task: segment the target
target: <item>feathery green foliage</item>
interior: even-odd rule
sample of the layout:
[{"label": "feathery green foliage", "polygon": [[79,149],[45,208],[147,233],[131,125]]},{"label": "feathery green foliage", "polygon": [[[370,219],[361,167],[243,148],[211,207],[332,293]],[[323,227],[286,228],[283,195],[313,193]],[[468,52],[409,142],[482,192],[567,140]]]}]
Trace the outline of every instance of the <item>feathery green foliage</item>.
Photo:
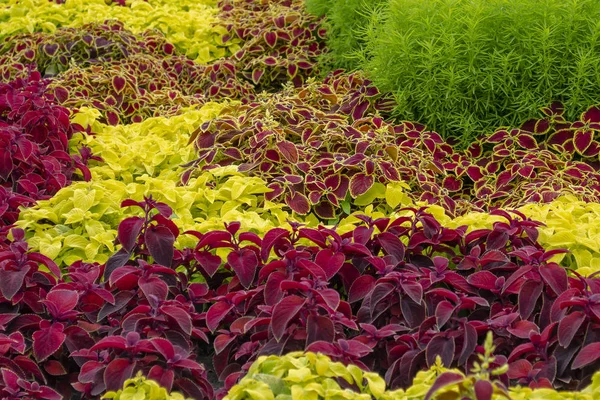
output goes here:
[{"label": "feathery green foliage", "polygon": [[[348,66],[348,43],[365,45],[362,56],[355,51],[350,62],[359,62],[382,91],[394,91],[399,102],[394,114],[400,119],[418,121],[447,137],[458,137],[465,145],[480,135],[490,133],[499,126],[516,126],[555,100],[562,101],[574,116],[590,105],[600,102],[600,1],[592,0],[390,0],[379,7],[370,7],[370,14],[360,17],[364,24],[357,26],[354,16],[363,14],[348,11],[357,0],[341,1],[329,0],[328,20],[330,25],[329,44],[337,67]],[[317,0],[309,3],[322,3]]]},{"label": "feathery green foliage", "polygon": [[359,69],[364,58],[365,42],[364,37],[369,28],[377,18],[379,7],[386,4],[388,0],[306,0],[307,11],[316,15],[328,17],[323,21],[328,33],[327,41],[330,51],[322,56],[321,62],[329,69],[342,68],[349,71]]}]

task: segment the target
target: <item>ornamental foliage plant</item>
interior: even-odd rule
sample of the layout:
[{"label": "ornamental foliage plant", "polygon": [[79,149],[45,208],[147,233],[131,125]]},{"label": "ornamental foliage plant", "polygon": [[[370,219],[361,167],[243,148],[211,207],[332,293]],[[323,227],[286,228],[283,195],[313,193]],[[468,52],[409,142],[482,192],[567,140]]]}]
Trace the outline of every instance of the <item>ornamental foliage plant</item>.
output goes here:
[{"label": "ornamental foliage plant", "polygon": [[[564,250],[545,251],[536,243],[538,223],[497,212],[504,220],[491,228],[466,233],[466,227],[447,229],[422,210],[411,210],[412,217],[373,219],[364,216],[364,224],[343,235],[330,228],[305,228],[293,223],[291,231],[275,227],[260,236],[232,222],[219,230],[181,232],[171,220],[174,211],[167,205],[148,197],[142,201],[126,200],[120,205],[135,212],[120,222],[116,234],[120,248],[104,264],[76,262],[64,269],[38,252],[29,251],[22,230],[12,230],[13,241],[1,251],[0,287],[6,343],[1,362],[28,385],[45,385],[66,396],[95,397],[107,391],[116,391],[139,371],[169,391],[175,390],[195,399],[213,399],[213,389],[207,380],[207,369],[213,370],[226,386],[219,393],[224,394],[259,356],[299,350],[317,351],[347,365],[352,364],[379,374],[390,388],[409,387],[417,372],[435,365],[437,356],[445,367],[467,368],[482,350],[483,337],[489,330],[495,334],[496,362],[510,366],[501,382],[573,390],[587,385],[599,364],[598,278],[569,277],[565,270],[548,259]],[[193,246],[175,249],[175,242],[182,235],[195,239]],[[215,349],[212,364],[199,364],[197,356],[210,356],[207,344]]]},{"label": "ornamental foliage plant", "polygon": [[235,40],[224,43],[222,37],[226,31],[217,15],[219,11],[214,0],[184,0],[175,2],[167,0],[155,0],[151,1],[135,0],[127,3],[124,7],[114,2],[108,4],[103,0],[67,0],[64,4],[43,0],[8,0],[0,9],[0,38],[23,32],[52,32],[61,27],[80,27],[89,23],[98,23],[116,19],[124,23],[125,27],[137,34],[148,30],[155,29],[162,33],[170,43],[192,60],[203,63],[226,56],[237,49]]},{"label": "ornamental foliage plant", "polygon": [[311,81],[297,88],[290,85],[276,94],[261,95],[252,103],[229,107],[217,118],[199,126],[193,137],[198,153],[198,159],[188,164],[190,168],[183,177],[184,182],[196,169],[205,170],[218,166],[237,165],[239,171],[264,179],[273,191],[266,197],[280,200],[301,216],[312,211],[322,220],[334,220],[343,213],[350,214],[353,205],[380,205],[388,184],[404,184],[413,200],[441,205],[451,217],[470,211],[487,211],[500,207],[510,209],[532,202],[549,202],[563,194],[572,194],[585,201],[600,201],[599,153],[600,107],[591,105],[574,123],[565,120],[563,104],[555,103],[542,109],[543,118],[531,119],[514,129],[500,128],[492,134],[475,140],[464,150],[421,124],[408,122],[397,124],[387,122],[380,116],[390,110],[391,101],[359,73],[347,74],[335,71],[322,82]]},{"label": "ornamental foliage plant", "polygon": [[371,28],[371,24],[380,21],[378,14],[375,10],[386,7],[388,0],[305,0],[307,12],[320,16],[324,16],[323,25],[327,31],[327,52],[320,58],[320,62],[330,69],[342,68],[348,71],[360,69],[364,60],[365,49],[368,44],[366,33]]},{"label": "ornamental foliage plant", "polygon": [[[585,108],[600,101],[597,95],[600,61],[598,42],[600,31],[596,22],[600,14],[600,4],[593,0],[520,0],[516,1],[494,0],[435,0],[431,1],[409,0],[388,0],[381,8],[372,8],[370,29],[351,33],[365,43],[366,53],[361,66],[382,91],[394,92],[398,103],[394,114],[401,119],[421,122],[446,137],[454,137],[465,147],[476,137],[490,133],[499,126],[516,126],[535,114],[539,108],[556,101],[563,101],[569,113],[566,118],[572,119]],[[333,15],[346,7],[347,2],[333,2],[329,12]],[[344,34],[348,31],[334,29],[329,35]],[[329,39],[332,46],[338,45],[342,38]],[[337,51],[344,51],[341,45]]]},{"label": "ornamental foliage plant", "polygon": [[124,400],[185,400],[184,396],[174,392],[169,394],[165,388],[159,386],[155,381],[149,380],[142,376],[140,372],[133,378],[125,381],[123,389],[120,389],[116,392],[109,392],[103,395],[101,399]]},{"label": "ornamental foliage plant", "polygon": [[91,159],[97,159],[86,146],[74,150],[74,154],[69,153],[69,141],[77,129],[69,120],[69,110],[55,104],[54,98],[47,88],[47,82],[41,79],[39,73],[35,72],[26,78],[20,78],[8,83],[0,83],[0,237],[4,239],[9,226],[16,221],[20,211],[19,207],[32,205],[34,201],[49,198],[73,180],[90,179],[90,172],[86,164]]},{"label": "ornamental foliage plant", "polygon": [[224,400],[269,399],[301,399],[399,400],[455,399],[482,400],[492,399],[497,400],[509,398],[517,400],[532,399],[549,399],[554,400],[565,399],[593,400],[600,392],[600,373],[595,374],[591,385],[580,392],[559,392],[549,389],[511,388],[507,390],[501,386],[495,385],[485,373],[490,374],[485,368],[486,358],[478,371],[465,376],[461,371],[445,369],[439,362],[433,365],[429,370],[418,372],[413,385],[405,390],[386,391],[384,382],[376,375],[363,371],[352,365],[346,366],[332,361],[326,356],[318,354],[297,352],[281,356],[261,356],[251,367],[247,374],[237,385],[232,388]]}]

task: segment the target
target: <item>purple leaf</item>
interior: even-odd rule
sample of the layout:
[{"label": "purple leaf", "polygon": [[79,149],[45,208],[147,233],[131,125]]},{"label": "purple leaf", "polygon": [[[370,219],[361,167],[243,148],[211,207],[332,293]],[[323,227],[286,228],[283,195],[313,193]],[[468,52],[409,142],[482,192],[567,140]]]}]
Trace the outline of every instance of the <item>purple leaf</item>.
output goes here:
[{"label": "purple leaf", "polygon": [[298,161],[298,152],[295,144],[291,142],[284,140],[276,144],[279,151],[284,157],[288,161],[293,164],[296,164]]},{"label": "purple leaf", "polygon": [[29,271],[31,267],[24,265],[18,270],[8,270],[0,267],[0,289],[2,296],[10,301],[21,288],[23,284],[25,277]]},{"label": "purple leaf", "polygon": [[456,307],[446,300],[443,300],[437,304],[435,312],[436,320],[438,328],[441,329],[451,317]]},{"label": "purple leaf", "polygon": [[114,76],[112,80],[112,83],[114,88],[117,93],[119,93],[124,89],[126,82],[125,78],[118,76]]},{"label": "purple leaf", "polygon": [[121,390],[126,379],[130,379],[133,373],[136,363],[124,358],[116,358],[108,364],[104,372],[104,383],[105,381],[107,391],[116,391]]},{"label": "purple leaf", "polygon": [[123,247],[127,252],[131,252],[131,251],[135,245],[137,238],[140,233],[144,223],[144,219],[140,217],[134,217],[125,218],[119,225],[118,230],[118,237],[119,241]]},{"label": "purple leaf", "polygon": [[209,308],[206,317],[206,322],[208,329],[213,333],[219,325],[219,324],[223,319],[233,308],[233,304],[230,304],[222,301],[214,304]]},{"label": "purple leaf", "polygon": [[170,267],[172,263],[174,252],[174,246],[175,238],[171,230],[164,226],[151,226],[147,228],[144,238],[146,245],[151,255],[158,264],[168,267]]},{"label": "purple leaf", "polygon": [[362,173],[354,174],[350,180],[350,188],[349,186],[351,197],[355,198],[362,194],[366,193],[371,187],[374,183],[374,179],[373,176]]},{"label": "purple leaf", "polygon": [[582,348],[574,360],[572,364],[572,369],[578,369],[586,366],[600,359],[600,342],[595,342],[588,345]]},{"label": "purple leaf", "polygon": [[345,255],[340,252],[335,253],[329,249],[323,249],[316,254],[315,263],[322,268],[326,275],[326,279],[329,280],[334,277],[341,268],[345,261]]},{"label": "purple leaf", "polygon": [[405,253],[406,249],[405,246],[396,235],[388,232],[383,232],[376,237],[378,241],[387,254],[391,255],[395,258],[398,263],[404,260]]},{"label": "purple leaf", "polygon": [[310,210],[310,204],[308,199],[302,193],[297,192],[290,194],[285,195],[285,203],[295,212],[301,215],[307,214]]},{"label": "purple leaf", "polygon": [[486,380],[477,380],[474,385],[475,393],[476,400],[491,400],[494,390],[493,384]]},{"label": "purple leaf", "polygon": [[285,229],[281,228],[275,228],[268,231],[265,235],[262,243],[261,250],[261,257],[264,262],[268,261],[271,250],[277,241],[285,237],[289,237],[289,231]]},{"label": "purple leaf", "polygon": [[46,359],[60,348],[65,340],[66,336],[63,332],[64,328],[63,324],[59,323],[53,323],[54,324],[45,327],[33,333],[33,353],[38,363]]},{"label": "purple leaf", "polygon": [[594,131],[590,129],[580,129],[575,131],[573,139],[573,143],[576,151],[580,154],[583,154],[589,148],[593,141],[594,137]]},{"label": "purple leaf", "polygon": [[258,259],[254,251],[247,249],[241,249],[239,250],[230,252],[227,257],[228,264],[231,266],[241,283],[246,289],[250,288],[255,276],[258,265]]},{"label": "purple leaf", "polygon": [[568,281],[566,269],[554,263],[549,263],[551,264],[541,265],[539,269],[540,274],[544,280],[552,289],[557,296],[564,292],[568,289]]},{"label": "purple leaf", "polygon": [[168,287],[166,283],[161,279],[156,276],[151,276],[147,277],[143,276],[138,279],[138,284],[143,293],[146,298],[150,301],[152,296],[160,301],[164,301],[167,299],[168,291]]},{"label": "purple leaf", "polygon": [[200,266],[209,277],[212,277],[221,265],[222,263],[221,257],[214,255],[207,251],[202,251],[200,252],[195,252],[194,257]]},{"label": "purple leaf", "polygon": [[465,378],[462,374],[450,372],[445,372],[440,374],[435,381],[425,396],[424,400],[428,400],[432,399],[434,394],[441,389],[451,385],[463,382]]},{"label": "purple leaf", "polygon": [[534,311],[535,307],[544,287],[543,282],[539,281],[531,280],[524,283],[521,287],[518,298],[519,310],[522,319],[528,319],[532,312]]},{"label": "purple leaf", "polygon": [[322,316],[310,314],[307,320],[307,335],[306,344],[307,346],[312,343],[318,341],[331,342],[334,340],[335,334],[334,324],[329,316]]},{"label": "purple leaf", "polygon": [[274,308],[271,320],[271,328],[275,339],[279,342],[283,336],[286,328],[290,322],[302,308],[306,302],[306,299],[295,295],[291,295],[283,298]]},{"label": "purple leaf", "polygon": [[586,317],[585,313],[581,311],[575,311],[562,319],[559,324],[558,331],[558,336],[559,344],[564,347],[568,347],[584,321],[585,321]]},{"label": "purple leaf", "polygon": [[428,344],[426,350],[426,358],[428,366],[433,365],[437,356],[440,355],[443,365],[449,368],[454,358],[455,344],[454,337],[447,338],[439,334],[434,337],[431,340]]}]

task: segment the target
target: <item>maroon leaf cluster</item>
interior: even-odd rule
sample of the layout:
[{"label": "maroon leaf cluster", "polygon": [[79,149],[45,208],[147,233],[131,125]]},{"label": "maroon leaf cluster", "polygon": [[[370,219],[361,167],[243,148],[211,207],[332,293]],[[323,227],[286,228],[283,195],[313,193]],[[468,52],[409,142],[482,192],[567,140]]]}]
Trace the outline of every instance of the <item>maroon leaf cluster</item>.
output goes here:
[{"label": "maroon leaf cluster", "polygon": [[[376,182],[383,183],[401,179],[400,172],[393,164],[386,152],[376,152],[382,144],[372,131],[363,128],[366,115],[387,110],[389,103],[370,82],[357,74],[344,75],[339,72],[330,76],[322,83],[308,83],[299,88],[288,88],[276,94],[258,97],[257,101],[224,110],[220,117],[204,124],[195,132],[193,139],[199,151],[199,158],[189,165],[191,169],[183,176],[186,181],[195,168],[209,169],[217,165],[239,164],[239,170],[258,176],[266,180],[273,191],[265,196],[270,200],[283,200],[291,209],[300,214],[305,214],[313,210],[320,218],[334,218],[345,200],[364,193]],[[382,123],[381,118],[375,119]]]},{"label": "maroon leaf cluster", "polygon": [[[179,233],[170,218],[173,211],[167,206],[148,197],[141,202],[126,200],[122,206],[139,208],[143,215],[126,218],[118,228],[118,241],[122,247],[105,265],[74,263],[63,274],[51,260],[28,250],[22,230],[13,230],[14,241],[0,248],[0,367],[8,370],[0,381],[0,390],[34,390],[53,390],[69,398],[95,398],[105,391],[116,389],[139,370],[165,387],[199,399],[212,399],[215,395],[207,377],[207,369],[199,361],[212,355],[214,365],[208,366],[226,385],[217,393],[224,394],[257,356],[307,349],[381,373],[392,387],[408,386],[418,371],[431,365],[438,355],[447,366],[469,369],[488,330],[495,335],[497,364],[508,362],[511,370],[500,379],[537,387],[574,388],[584,385],[599,365],[600,279],[568,276],[565,270],[548,259],[563,250],[545,251],[537,242],[538,223],[497,211],[507,222],[497,222],[492,229],[466,233],[466,227],[448,230],[423,210],[411,210],[413,215],[393,220],[362,217],[364,224],[341,236],[332,228],[304,228],[294,223],[292,231],[276,228],[263,235],[240,231],[240,223],[225,224],[225,229],[205,233],[183,232],[199,239],[196,247],[176,250],[172,246]],[[216,254],[227,248],[225,260]]]},{"label": "maroon leaf cluster", "polygon": [[41,73],[44,78],[52,77],[69,69],[72,63],[83,67],[121,60],[136,54],[148,54],[157,57],[165,57],[174,53],[174,46],[166,41],[163,35],[153,31],[147,31],[139,35],[135,35],[126,29],[122,22],[111,20],[104,23],[87,24],[79,28],[60,28],[52,33],[41,32],[29,33],[23,33],[8,37],[0,48],[0,60],[3,69],[2,76],[5,81],[16,78],[10,74],[10,70],[19,70],[26,73],[28,65],[32,64]]},{"label": "maroon leaf cluster", "polygon": [[286,0],[270,1],[250,0],[240,1],[224,0],[219,4],[222,10],[220,18],[225,21],[229,33],[224,38],[224,42],[236,37],[243,41],[243,46],[231,59],[239,70],[242,77],[253,83],[258,91],[278,89],[286,82],[291,81],[295,86],[299,86],[310,76],[315,76],[318,72],[317,59],[325,50],[325,29],[319,26],[319,18],[304,12],[304,2],[299,0]]},{"label": "maroon leaf cluster", "polygon": [[79,171],[85,180],[90,179],[90,174],[86,164],[89,159],[94,158],[87,147],[80,149],[80,154],[76,155],[69,154],[68,141],[74,133],[74,128],[70,123],[68,110],[55,104],[54,98],[47,88],[47,82],[43,81],[38,72],[34,72],[26,79],[20,78],[10,82],[0,84],[0,223],[1,236],[5,236],[7,227],[15,222],[18,217],[18,207],[30,205],[36,200],[49,198],[76,177],[75,172]]},{"label": "maroon leaf cluster", "polygon": [[[350,212],[351,199],[367,192],[375,183],[386,184],[393,181],[403,181],[411,187],[410,194],[414,199],[442,205],[451,216],[473,210],[486,211],[498,208],[516,208],[528,202],[548,202],[565,193],[570,193],[588,201],[600,201],[599,145],[600,111],[594,106],[582,114],[581,120],[571,123],[564,121],[561,106],[557,104],[543,110],[547,118],[527,121],[520,129],[500,129],[491,135],[480,138],[465,150],[460,150],[420,124],[408,122],[397,124],[386,122],[377,112],[385,112],[391,104],[369,82],[356,74],[346,75],[336,72],[321,83],[308,83],[298,88],[289,87],[274,95],[260,96],[255,100],[241,106],[229,108],[218,118],[199,127],[194,137],[200,157],[189,166],[207,169],[220,165],[238,165],[239,170],[265,179],[272,190],[266,198],[283,200],[295,213],[304,214],[312,211],[321,219],[334,219],[343,211]],[[183,177],[184,182],[193,172],[189,171]]]},{"label": "maroon leaf cluster", "polygon": [[[224,268],[231,270],[232,280],[219,287],[206,316],[206,327],[219,335],[215,338],[215,368],[229,386],[257,355],[278,354],[303,349],[324,353],[338,360],[382,373],[391,387],[408,386],[418,370],[429,367],[439,355],[446,366],[469,368],[485,334],[491,330],[496,338],[498,364],[509,362],[510,372],[502,378],[508,386],[508,379],[535,387],[575,388],[585,384],[598,365],[600,355],[593,351],[598,347],[600,280],[596,278],[568,277],[565,269],[547,260],[563,250],[544,251],[537,242],[537,223],[499,212],[507,221],[493,225],[493,229],[466,233],[466,227],[455,229],[443,228],[432,216],[415,209],[415,217],[372,220],[364,218],[365,224],[342,236],[327,228],[312,229],[295,227],[293,233],[277,228],[270,231],[261,240],[249,233],[234,234],[231,230],[198,235],[202,257],[196,257],[196,268],[209,275],[212,249],[230,247],[232,251]],[[249,242],[244,248],[239,243],[245,240]]]},{"label": "maroon leaf cluster", "polygon": [[12,390],[15,381],[54,389],[66,398],[96,398],[107,390],[118,390],[126,379],[140,371],[170,390],[174,388],[195,399],[213,399],[213,389],[206,379],[205,368],[194,359],[198,341],[209,342],[200,316],[208,289],[205,284],[188,282],[185,276],[180,276],[172,266],[174,255],[173,242],[179,233],[169,218],[172,212],[168,206],[148,198],[142,202],[126,201],[123,205],[143,208],[144,217],[131,217],[123,221],[119,228],[119,240],[124,248],[103,265],[76,262],[63,274],[52,261],[40,254],[28,251],[22,230],[13,230],[14,241],[0,250],[0,367],[11,371],[0,385],[0,390]]}]

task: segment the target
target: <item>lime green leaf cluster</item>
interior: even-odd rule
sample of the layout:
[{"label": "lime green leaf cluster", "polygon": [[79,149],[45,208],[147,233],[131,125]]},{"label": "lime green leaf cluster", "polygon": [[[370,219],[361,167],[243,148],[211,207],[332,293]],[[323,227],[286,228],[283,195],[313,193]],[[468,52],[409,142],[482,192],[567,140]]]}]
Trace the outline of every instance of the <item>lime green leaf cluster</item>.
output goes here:
[{"label": "lime green leaf cluster", "polygon": [[45,0],[4,0],[0,6],[0,39],[16,33],[40,31],[53,32],[60,27],[79,27],[87,23],[104,21],[108,19],[117,19],[125,24],[126,28],[138,34],[149,29],[156,29],[163,33],[169,42],[173,44],[190,58],[202,64],[231,54],[240,47],[234,39],[223,44],[222,36],[228,32],[225,27],[219,24],[218,9],[216,0],[180,0],[176,1],[164,0],[133,0],[125,7],[109,5],[103,0],[67,0],[63,5]]},{"label": "lime green leaf cluster", "polygon": [[[41,201],[34,207],[23,210],[17,224],[26,231],[30,246],[57,262],[66,265],[79,260],[90,262],[105,262],[116,249],[114,244],[118,225],[122,219],[138,212],[135,208],[120,208],[121,201],[130,198],[140,201],[150,193],[156,200],[166,203],[174,209],[174,221],[182,231],[193,229],[202,232],[223,228],[223,222],[241,221],[243,227],[261,233],[277,226],[285,225],[289,215],[281,209],[285,206],[264,201],[264,193],[271,191],[260,178],[249,178],[237,172],[234,166],[219,168],[200,174],[184,186],[178,184],[183,169],[179,166],[195,157],[192,147],[187,145],[190,136],[195,127],[216,116],[225,104],[209,103],[199,109],[189,109],[180,115],[168,118],[161,117],[151,118],[137,124],[110,126],[98,122],[99,111],[85,107],[72,117],[72,121],[90,130],[92,135],[72,140],[73,147],[84,144],[90,147],[94,153],[102,157],[105,162],[90,167],[92,178],[91,182],[78,182],[59,191],[53,198]],[[196,245],[193,238],[182,234],[177,243],[178,247]]]},{"label": "lime green leaf cluster", "polygon": [[[423,400],[438,376],[444,372],[453,372],[465,376],[465,381],[444,388],[436,392],[434,399],[453,399],[462,394],[467,399],[476,398],[467,394],[467,387],[474,377],[485,379],[481,374],[467,375],[456,369],[449,370],[443,367],[440,359],[428,370],[418,372],[411,387],[405,390],[386,391],[384,380],[376,374],[364,371],[353,365],[346,366],[341,363],[331,361],[327,356],[313,353],[294,352],[283,356],[261,356],[253,364],[244,378],[230,390],[224,400],[342,400],[346,399],[357,400]],[[591,400],[599,398],[600,394],[600,371],[593,376],[592,384],[580,392],[558,392],[551,389],[535,389],[515,387],[509,389],[509,396],[515,400],[535,399],[566,400]],[[344,380],[356,390],[344,389],[335,381],[336,377]],[[499,389],[493,396],[494,400],[507,399]],[[480,367],[484,367],[485,360]]]},{"label": "lime green leaf cluster", "polygon": [[178,393],[173,393],[169,394],[165,388],[161,387],[155,381],[149,380],[142,376],[142,375],[140,370],[135,378],[126,380],[122,389],[117,392],[107,392],[101,399],[124,400],[185,400],[184,396]]},{"label": "lime green leaf cluster", "polygon": [[[89,182],[78,182],[61,190],[51,199],[38,202],[36,206],[22,211],[17,225],[25,230],[31,248],[51,258],[58,264],[68,265],[78,260],[93,262],[105,262],[116,249],[114,243],[119,222],[125,217],[139,214],[134,208],[120,208],[121,201],[130,198],[141,201],[145,195],[152,195],[156,200],[167,203],[174,211],[173,221],[183,231],[192,229],[202,232],[223,228],[223,222],[240,221],[245,229],[251,229],[259,233],[284,224],[289,215],[281,210],[283,206],[270,203],[262,204],[263,194],[269,190],[261,179],[246,177],[235,171],[235,167],[225,167],[206,172],[191,180],[187,186],[177,186],[178,173],[164,173],[159,177],[142,176],[129,183],[113,179],[93,179]],[[177,241],[177,247],[195,246],[194,238],[183,235]]]},{"label": "lime green leaf cluster", "polygon": [[175,171],[184,172],[179,166],[196,158],[193,147],[188,145],[191,134],[202,123],[216,117],[227,103],[208,103],[198,109],[183,109],[181,114],[170,118],[160,117],[150,118],[138,124],[110,126],[97,122],[101,112],[93,108],[82,107],[77,114],[72,117],[72,121],[86,128],[90,128],[93,135],[80,135],[79,140],[72,141],[72,146],[77,147],[84,145],[90,147],[94,155],[101,156],[105,162],[92,168],[93,179],[116,179],[129,183],[142,176],[158,177],[162,172],[171,173]]},{"label": "lime green leaf cluster", "polygon": [[570,254],[565,254],[561,261],[561,265],[575,269],[578,273],[587,276],[600,270],[600,211],[600,203],[586,203],[572,196],[564,196],[548,204],[532,204],[524,206],[519,210],[529,217],[545,223],[547,227],[541,227],[539,241],[546,249],[565,248],[569,250]]},{"label": "lime green leaf cluster", "polygon": [[[311,353],[294,352],[280,357],[276,356],[262,356],[257,359],[250,368],[247,375],[242,379],[240,383],[232,388],[223,400],[240,400],[244,399],[263,400],[306,400],[329,399],[333,400],[352,399],[382,399],[385,392],[385,382],[378,374],[362,371],[359,367],[352,365],[346,366],[338,362],[332,362],[326,355]],[[357,392],[341,388],[334,378],[343,378],[348,384],[356,386]]]}]

